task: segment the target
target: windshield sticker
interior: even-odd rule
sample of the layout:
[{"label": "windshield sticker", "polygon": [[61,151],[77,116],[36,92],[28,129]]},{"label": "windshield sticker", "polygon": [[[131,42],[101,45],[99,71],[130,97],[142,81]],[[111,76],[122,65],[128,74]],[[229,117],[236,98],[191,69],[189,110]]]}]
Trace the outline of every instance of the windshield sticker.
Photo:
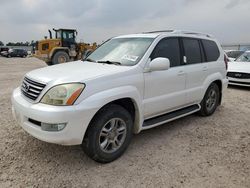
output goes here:
[{"label": "windshield sticker", "polygon": [[129,55],[125,55],[121,58],[124,59],[135,62],[136,60],[137,62],[138,56],[130,55]]}]

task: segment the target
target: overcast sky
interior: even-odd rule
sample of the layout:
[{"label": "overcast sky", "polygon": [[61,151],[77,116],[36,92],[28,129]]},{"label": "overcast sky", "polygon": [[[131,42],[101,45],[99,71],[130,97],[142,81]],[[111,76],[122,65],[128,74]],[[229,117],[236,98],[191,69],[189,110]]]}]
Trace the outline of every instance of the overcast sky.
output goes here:
[{"label": "overcast sky", "polygon": [[4,42],[29,41],[42,39],[48,32],[48,28],[74,28],[78,30],[78,41],[93,42],[95,41],[100,42],[108,38],[122,34],[135,33],[145,31],[169,29],[176,29],[191,30],[209,33],[214,35],[223,43],[250,43],[250,0],[87,0],[0,0],[0,40]]}]

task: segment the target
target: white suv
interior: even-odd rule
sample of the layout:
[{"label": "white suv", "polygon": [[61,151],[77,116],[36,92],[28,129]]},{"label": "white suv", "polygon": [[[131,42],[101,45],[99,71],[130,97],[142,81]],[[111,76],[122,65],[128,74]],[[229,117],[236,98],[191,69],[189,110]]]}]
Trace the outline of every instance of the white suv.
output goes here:
[{"label": "white suv", "polygon": [[169,30],[171,31],[159,31],[115,37],[107,41],[91,54],[83,61],[79,61],[38,69],[27,73],[23,79],[22,86],[14,90],[12,98],[13,114],[24,130],[36,138],[47,142],[65,145],[82,145],[86,154],[96,161],[105,163],[115,160],[125,151],[129,144],[133,133],[138,133],[143,130],[151,128],[190,114],[197,112],[205,116],[211,115],[221,102],[223,90],[227,87],[228,81],[226,75],[227,62],[222,49],[217,41],[209,35],[185,31]]}]

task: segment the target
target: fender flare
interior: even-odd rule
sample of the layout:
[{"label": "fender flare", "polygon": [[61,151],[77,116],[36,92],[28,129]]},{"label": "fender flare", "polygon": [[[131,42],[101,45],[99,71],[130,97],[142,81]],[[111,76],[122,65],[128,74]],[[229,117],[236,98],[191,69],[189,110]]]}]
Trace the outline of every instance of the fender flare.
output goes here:
[{"label": "fender flare", "polygon": [[143,114],[142,110],[143,105],[141,96],[139,92],[136,87],[132,86],[121,86],[123,87],[119,87],[110,89],[96,93],[86,98],[82,99],[78,99],[75,104],[86,105],[88,105],[90,108],[97,109],[96,113],[93,115],[92,119],[101,108],[108,104],[117,100],[127,98],[131,99],[134,105],[135,111],[134,133],[139,133],[141,130],[143,122]]},{"label": "fender flare", "polygon": [[203,86],[204,84],[202,96],[204,96],[208,88],[211,84],[212,83],[216,81],[220,81],[222,85],[222,91],[223,89],[223,78],[221,74],[221,73],[218,72],[213,74],[208,76],[206,80],[204,81]]}]

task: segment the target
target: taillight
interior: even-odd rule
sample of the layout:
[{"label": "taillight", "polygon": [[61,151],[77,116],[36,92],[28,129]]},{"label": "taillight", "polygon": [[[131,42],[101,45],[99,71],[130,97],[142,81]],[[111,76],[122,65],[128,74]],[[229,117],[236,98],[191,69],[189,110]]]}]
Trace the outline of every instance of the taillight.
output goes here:
[{"label": "taillight", "polygon": [[228,69],[228,61],[229,61],[226,55],[224,55],[224,59],[226,70]]}]

